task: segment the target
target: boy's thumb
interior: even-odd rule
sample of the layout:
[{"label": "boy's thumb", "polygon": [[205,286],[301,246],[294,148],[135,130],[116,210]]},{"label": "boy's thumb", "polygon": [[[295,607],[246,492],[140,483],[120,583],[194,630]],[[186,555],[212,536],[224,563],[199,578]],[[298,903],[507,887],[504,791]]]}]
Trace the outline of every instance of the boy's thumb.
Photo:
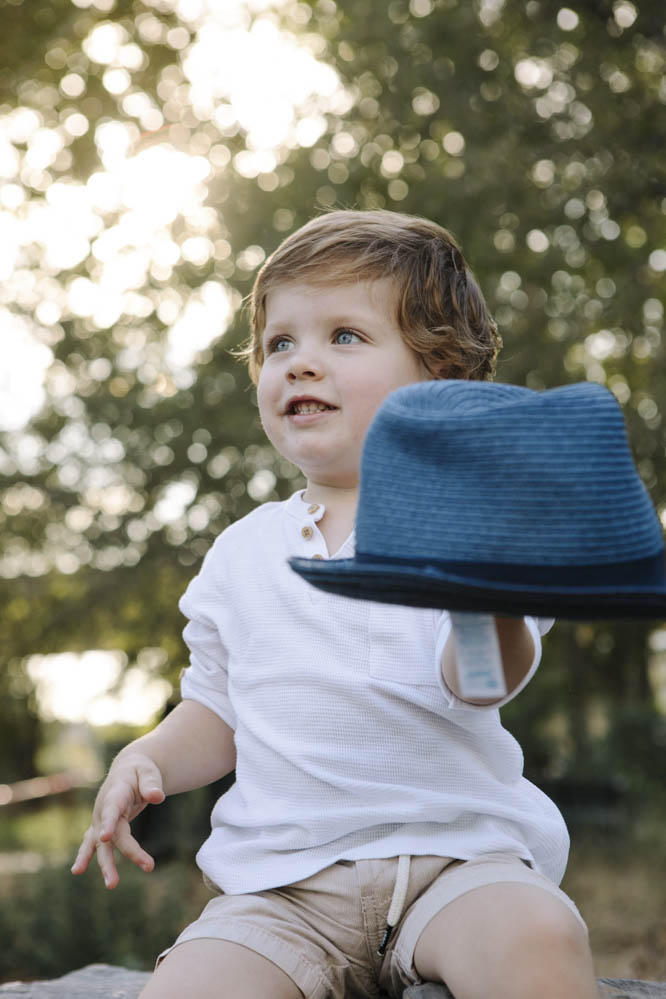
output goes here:
[{"label": "boy's thumb", "polygon": [[160,778],[151,773],[150,775],[144,776],[140,779],[139,789],[142,797],[151,803],[156,804],[160,803],[164,800],[166,796],[162,787]]}]

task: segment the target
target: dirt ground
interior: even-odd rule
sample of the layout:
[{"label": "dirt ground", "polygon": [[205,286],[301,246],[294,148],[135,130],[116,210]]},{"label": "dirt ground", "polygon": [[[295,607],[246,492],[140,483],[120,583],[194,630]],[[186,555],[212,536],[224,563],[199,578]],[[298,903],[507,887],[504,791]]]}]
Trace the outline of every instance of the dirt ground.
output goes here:
[{"label": "dirt ground", "polygon": [[587,923],[598,977],[635,978],[666,983],[666,830],[656,826],[649,834],[632,843],[623,842],[614,836],[612,841],[586,833],[580,840],[573,834],[570,862],[562,887],[573,898]]}]

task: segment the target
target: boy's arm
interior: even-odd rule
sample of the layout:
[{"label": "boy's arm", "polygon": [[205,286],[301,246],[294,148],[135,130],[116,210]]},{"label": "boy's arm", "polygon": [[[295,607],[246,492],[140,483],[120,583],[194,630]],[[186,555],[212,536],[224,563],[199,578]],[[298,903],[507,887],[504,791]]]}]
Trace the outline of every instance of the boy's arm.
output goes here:
[{"label": "boy's arm", "polygon": [[130,822],[148,804],[160,804],[166,795],[204,786],[228,774],[235,766],[234,734],[231,728],[211,710],[193,700],[184,700],[150,733],[129,744],[115,758],[96,798],[91,824],[86,832],[72,869],[73,874],[83,874],[95,853],[107,888],[114,888],[119,881],[114,859],[114,847],[145,871],[153,870],[154,860],[131,835]]},{"label": "boy's arm", "polygon": [[233,730],[214,712],[197,701],[185,698],[167,715],[153,731],[138,739],[122,750],[116,760],[120,760],[124,755],[135,751],[150,757],[159,769],[162,776],[164,794],[168,795],[205,786],[234,770],[236,759]]},{"label": "boy's arm", "polygon": [[[499,641],[500,651],[508,696],[519,686],[533,665],[536,651],[533,638],[523,618],[494,616],[495,624]],[[444,647],[441,662],[443,676],[447,685],[457,698],[471,704],[482,705],[490,705],[496,702],[497,698],[466,698],[461,695],[457,665],[454,635],[452,631]]]}]

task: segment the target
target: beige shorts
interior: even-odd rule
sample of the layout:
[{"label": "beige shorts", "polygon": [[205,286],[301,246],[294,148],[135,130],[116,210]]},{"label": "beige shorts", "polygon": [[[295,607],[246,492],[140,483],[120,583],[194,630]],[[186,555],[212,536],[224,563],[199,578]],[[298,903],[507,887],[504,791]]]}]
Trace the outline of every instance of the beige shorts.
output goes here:
[{"label": "beige shorts", "polygon": [[[431,856],[412,856],[408,889],[403,914],[390,937],[384,956],[377,953],[384,931],[397,872],[397,858],[355,861],[341,861],[293,885],[246,895],[217,895],[208,903],[198,920],[187,927],[175,942],[174,947],[193,939],[210,938],[236,942],[267,957],[290,977],[308,999],[377,998],[380,989],[398,999],[407,986],[422,983],[412,963],[418,938],[432,918],[448,904],[473,889],[500,882],[517,882],[535,885],[560,899],[585,925],[574,903],[548,879],[532,870],[521,859],[505,854],[495,854],[465,862]],[[158,964],[172,948],[159,956]]]}]

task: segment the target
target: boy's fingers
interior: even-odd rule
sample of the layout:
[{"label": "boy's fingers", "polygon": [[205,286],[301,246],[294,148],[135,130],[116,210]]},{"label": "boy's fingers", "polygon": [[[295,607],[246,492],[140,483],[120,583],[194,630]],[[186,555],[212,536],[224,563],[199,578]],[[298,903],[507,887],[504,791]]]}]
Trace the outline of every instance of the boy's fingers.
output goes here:
[{"label": "boy's fingers", "polygon": [[100,841],[108,843],[113,841],[118,823],[121,817],[121,811],[115,806],[106,806],[103,812],[100,823],[100,832],[99,837]]},{"label": "boy's fingers", "polygon": [[100,839],[106,843],[114,837],[118,824],[129,811],[135,797],[129,786],[125,785],[116,791],[112,791],[108,794],[101,812],[99,825],[100,833]]},{"label": "boy's fingers", "polygon": [[143,800],[153,804],[160,804],[166,797],[159,779],[153,772],[147,774],[140,774],[139,779],[139,792]]},{"label": "boy's fingers", "polygon": [[128,826],[116,839],[115,845],[126,858],[130,860],[146,872],[152,871],[155,865],[154,860],[140,845],[136,839],[131,834]]},{"label": "boy's fingers", "polygon": [[124,820],[116,831],[112,841],[106,841],[101,838],[95,841],[93,832],[89,830],[80,848],[72,868],[72,873],[76,874],[85,873],[94,852],[106,887],[111,890],[115,888],[119,882],[119,877],[113,853],[116,848],[126,857],[146,872],[152,871],[155,865],[154,860],[140,845],[131,834],[129,824]]},{"label": "boy's fingers", "polygon": [[137,768],[137,781],[139,793],[143,801],[147,801],[153,803],[160,803],[165,797],[162,781],[162,777],[158,767],[154,766],[144,766]]},{"label": "boy's fingers", "polygon": [[98,864],[106,887],[111,890],[117,886],[119,879],[118,873],[115,865],[113,853],[114,849],[113,844],[109,843],[100,842],[97,847],[96,855]]},{"label": "boy's fingers", "polygon": [[[122,820],[127,819],[131,820],[147,803],[158,804],[164,800],[165,796],[160,779],[153,771],[137,776],[137,784],[135,788],[128,784],[124,784],[109,792],[102,810],[100,824],[101,833],[100,838],[107,843],[114,837],[117,826]],[[137,791],[139,800],[137,802]]]},{"label": "boy's fingers", "polygon": [[146,872],[152,871],[155,865],[153,859],[131,835],[129,821],[144,808],[147,803],[160,804],[165,798],[159,769],[148,767],[134,772],[134,780],[122,779],[100,796],[91,825],[85,834],[71,870],[74,875],[86,872],[94,853],[107,888],[114,889],[118,883],[119,877],[114,858],[115,848]]},{"label": "boy's fingers", "polygon": [[71,869],[73,874],[81,874],[86,871],[95,850],[95,846],[89,829],[84,836]]}]

